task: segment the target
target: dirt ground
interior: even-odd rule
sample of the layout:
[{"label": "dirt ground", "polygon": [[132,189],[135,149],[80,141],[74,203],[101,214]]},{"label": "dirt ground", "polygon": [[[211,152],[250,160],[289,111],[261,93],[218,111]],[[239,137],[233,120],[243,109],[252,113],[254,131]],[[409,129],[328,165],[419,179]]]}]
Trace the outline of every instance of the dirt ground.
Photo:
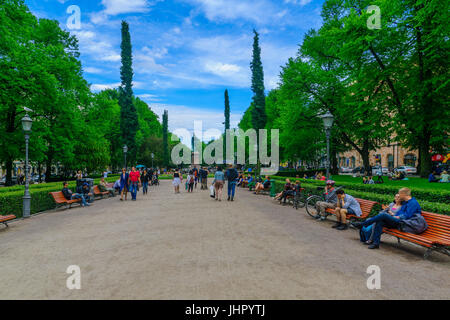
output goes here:
[{"label": "dirt ground", "polygon": [[[174,194],[170,181],[162,181],[161,186],[151,189],[147,197],[139,193],[137,202],[120,202],[118,197],[96,201],[91,207],[52,211],[12,223],[9,229],[0,227],[0,299],[450,299],[450,257],[434,252],[428,260],[423,260],[424,249],[404,242],[398,246],[396,239],[384,234],[381,250],[369,250],[359,242],[357,230],[339,231],[332,229],[330,221],[318,222],[310,218],[302,208],[297,211],[290,207],[282,207],[267,196],[257,195],[240,188],[235,202],[217,202],[210,198],[208,191],[195,190],[193,194]],[[71,265],[79,265],[81,272],[81,290],[70,290],[66,288],[67,268]],[[366,283],[369,275],[365,272],[371,264],[381,267],[381,290],[368,290]]]}]

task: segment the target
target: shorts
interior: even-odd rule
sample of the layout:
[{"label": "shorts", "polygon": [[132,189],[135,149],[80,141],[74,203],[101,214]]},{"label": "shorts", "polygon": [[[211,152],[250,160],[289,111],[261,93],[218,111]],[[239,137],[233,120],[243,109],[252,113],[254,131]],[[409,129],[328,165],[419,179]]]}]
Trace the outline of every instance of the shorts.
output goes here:
[{"label": "shorts", "polygon": [[181,182],[180,178],[174,178],[172,183],[174,187],[176,187],[180,185],[181,183]]}]

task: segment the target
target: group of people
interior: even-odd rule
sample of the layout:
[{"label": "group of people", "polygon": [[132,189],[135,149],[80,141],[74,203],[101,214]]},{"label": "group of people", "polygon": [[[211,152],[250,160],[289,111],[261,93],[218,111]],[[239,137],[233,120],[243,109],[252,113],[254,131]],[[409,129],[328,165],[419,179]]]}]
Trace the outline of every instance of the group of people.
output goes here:
[{"label": "group of people", "polygon": [[439,180],[436,176],[437,174],[436,172],[432,172],[429,176],[428,181],[431,183],[449,183],[450,181],[450,176],[447,171],[443,171],[441,174]]},{"label": "group of people", "polygon": [[121,196],[120,201],[127,200],[128,191],[130,192],[132,197],[132,201],[137,201],[137,194],[139,190],[139,187],[142,187],[143,196],[144,195],[148,194],[148,190],[149,184],[158,179],[158,174],[155,170],[151,169],[144,169],[142,172],[138,171],[134,165],[129,173],[124,167],[122,170],[122,172],[119,178],[114,184],[113,189],[117,190]]},{"label": "group of people", "polygon": [[[383,232],[383,227],[393,228],[412,233],[419,234],[425,231],[428,227],[426,222],[421,213],[421,208],[417,200],[411,196],[411,191],[408,187],[400,189],[393,202],[387,206],[383,206],[383,210],[378,215],[363,222],[353,222],[351,225],[360,230],[360,241],[367,244],[369,249],[375,249],[379,248],[381,236]],[[362,214],[360,204],[355,198],[348,194],[342,189],[336,189],[334,181],[328,180],[325,190],[324,201],[317,202],[316,206],[318,210],[318,214],[316,218],[322,220],[326,219],[326,209],[330,209],[335,210],[337,221],[332,227],[338,230],[348,230],[347,215],[353,215],[360,217]]]},{"label": "group of people", "polygon": [[300,181],[296,180],[295,184],[292,184],[289,178],[287,178],[283,190],[275,196],[274,200],[279,200],[281,205],[281,203],[286,206],[287,198],[290,197],[295,197],[295,195],[300,193],[301,191],[301,185]]},{"label": "group of people", "polygon": [[236,186],[239,180],[239,174],[236,168],[232,165],[230,165],[224,174],[223,170],[221,166],[218,167],[216,173],[215,171],[214,179],[212,183],[214,187],[214,192],[213,194],[216,201],[222,201],[222,196],[225,180],[228,180],[227,189],[228,196],[227,201],[234,201],[235,196]]}]

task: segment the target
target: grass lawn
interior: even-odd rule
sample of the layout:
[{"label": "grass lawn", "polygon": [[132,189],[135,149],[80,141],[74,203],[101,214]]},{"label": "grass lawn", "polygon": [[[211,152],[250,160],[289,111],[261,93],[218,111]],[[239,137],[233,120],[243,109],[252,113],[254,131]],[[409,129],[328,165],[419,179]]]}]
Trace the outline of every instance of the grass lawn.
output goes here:
[{"label": "grass lawn", "polygon": [[[407,187],[412,189],[417,188],[433,190],[446,190],[450,191],[450,183],[429,183],[428,179],[412,177],[407,178],[410,180],[392,181],[387,178],[389,177],[383,177],[384,183],[383,185],[393,186],[397,186],[398,188]],[[336,175],[331,178],[338,184],[345,184],[345,182],[360,182],[362,185],[362,177],[356,178],[351,177],[353,176],[347,175],[340,175],[338,176]],[[377,177],[374,177],[375,182],[376,181]]]}]

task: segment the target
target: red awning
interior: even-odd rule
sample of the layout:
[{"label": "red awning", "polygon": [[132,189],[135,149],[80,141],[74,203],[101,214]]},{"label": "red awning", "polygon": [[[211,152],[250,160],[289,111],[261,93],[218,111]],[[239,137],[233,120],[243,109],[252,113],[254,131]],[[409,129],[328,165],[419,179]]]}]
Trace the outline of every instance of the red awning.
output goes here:
[{"label": "red awning", "polygon": [[436,162],[440,162],[444,160],[444,156],[443,156],[439,154],[437,155],[432,156],[432,161]]}]

